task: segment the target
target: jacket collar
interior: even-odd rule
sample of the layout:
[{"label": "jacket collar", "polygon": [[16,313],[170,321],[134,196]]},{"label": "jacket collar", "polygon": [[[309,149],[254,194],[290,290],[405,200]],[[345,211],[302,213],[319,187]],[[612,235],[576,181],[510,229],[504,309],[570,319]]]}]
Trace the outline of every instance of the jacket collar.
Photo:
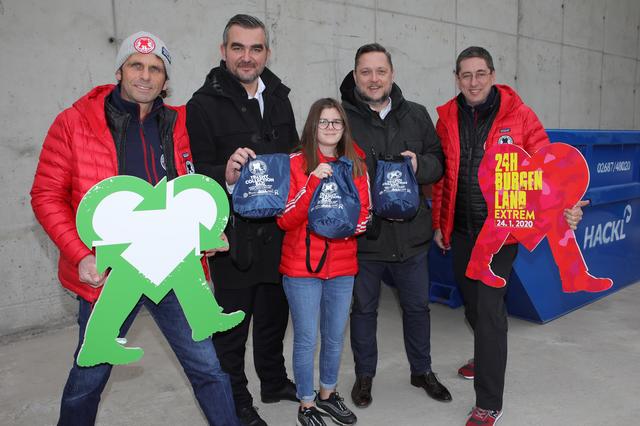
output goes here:
[{"label": "jacket collar", "polygon": [[97,86],[73,104],[73,108],[77,110],[82,117],[88,122],[92,132],[104,142],[109,143],[113,145],[113,140],[107,124],[105,109],[105,104],[106,98],[116,87],[112,84]]},{"label": "jacket collar", "polygon": [[[128,114],[139,121],[140,119],[140,107],[137,103],[128,101],[123,98],[121,92],[121,87],[119,83],[107,97],[107,101],[111,103],[114,107],[120,111]],[[151,110],[144,120],[156,115],[163,105],[163,101],[161,97],[157,97],[154,102]]]},{"label": "jacket collar", "polygon": [[[494,86],[499,94],[499,100],[500,104],[496,120],[499,120],[520,106],[523,102],[516,92],[510,86],[497,84]],[[452,123],[457,123],[458,100],[457,96],[437,108],[438,117],[447,124]]]},{"label": "jacket collar", "polygon": [[[318,157],[321,161],[322,162],[326,162],[335,161],[339,158],[337,157],[328,157],[323,154],[322,153],[318,147],[317,151]],[[354,141],[353,144],[354,149],[356,153],[361,159],[365,159],[366,156],[365,153]]]},{"label": "jacket collar", "polygon": [[[246,91],[240,82],[228,71],[225,60],[221,60],[219,66],[211,69],[205,80],[204,85],[196,91],[196,94],[203,94],[211,96],[238,97],[243,98],[247,97]],[[265,67],[260,76],[265,86],[264,95],[274,95],[286,97],[290,91],[272,71]]]},{"label": "jacket collar", "polygon": [[491,88],[489,94],[483,103],[475,106],[474,108],[467,103],[466,99],[462,93],[458,94],[457,99],[458,107],[462,110],[471,116],[473,111],[478,112],[481,116],[489,113],[493,110],[499,106],[499,100],[498,91],[494,84]]}]

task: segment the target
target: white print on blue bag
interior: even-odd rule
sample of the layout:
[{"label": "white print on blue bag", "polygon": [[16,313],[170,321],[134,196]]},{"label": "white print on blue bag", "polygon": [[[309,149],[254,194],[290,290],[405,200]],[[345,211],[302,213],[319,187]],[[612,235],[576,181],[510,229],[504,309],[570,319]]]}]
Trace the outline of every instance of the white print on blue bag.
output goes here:
[{"label": "white print on blue bag", "polygon": [[342,203],[342,198],[338,190],[338,186],[336,182],[331,181],[329,182],[324,182],[321,187],[317,202],[314,206],[311,207],[311,211],[314,211],[318,209],[344,209],[344,205]]},{"label": "white print on blue bag", "polygon": [[282,212],[285,206],[289,190],[289,156],[285,154],[263,154],[250,161],[242,167],[240,177],[233,189],[232,202],[234,212],[246,218],[263,218],[272,217]]},{"label": "white print on blue bag", "polygon": [[386,180],[382,184],[382,189],[381,193],[389,193],[391,192],[396,193],[401,192],[410,194],[412,190],[408,183],[407,179],[403,179],[403,172],[400,170],[392,170],[386,174]]},{"label": "white print on blue bag", "polygon": [[263,160],[255,159],[248,164],[249,176],[244,182],[247,186],[246,190],[242,195],[244,198],[267,194],[278,195],[279,191],[273,184],[275,179],[269,175],[269,169],[267,165]]}]

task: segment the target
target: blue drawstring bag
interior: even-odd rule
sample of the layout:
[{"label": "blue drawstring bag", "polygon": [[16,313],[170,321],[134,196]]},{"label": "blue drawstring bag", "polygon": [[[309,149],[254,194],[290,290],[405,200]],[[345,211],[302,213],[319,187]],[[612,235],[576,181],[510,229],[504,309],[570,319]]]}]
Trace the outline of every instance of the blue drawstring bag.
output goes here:
[{"label": "blue drawstring bag", "polygon": [[277,215],[284,211],[288,195],[290,182],[290,172],[289,155],[281,153],[257,155],[255,159],[250,160],[242,167],[240,176],[233,190],[232,197],[233,210],[242,217],[254,219],[272,217]]},{"label": "blue drawstring bag", "polygon": [[[323,179],[313,194],[308,211],[308,224],[306,236],[306,265],[309,272],[318,273],[322,268],[326,259],[328,248],[328,239],[345,238],[355,234],[360,210],[360,203],[359,194],[353,179],[352,164],[351,160],[341,156],[337,161],[330,163],[332,170],[332,175]],[[316,268],[312,268],[310,260],[310,231],[326,238],[323,254]]]},{"label": "blue drawstring bag", "polygon": [[420,205],[420,196],[419,187],[411,163],[410,157],[400,156],[385,156],[384,158],[377,161],[377,165],[372,197],[374,213],[378,216],[383,218],[395,220],[404,220],[413,218],[416,214]]},{"label": "blue drawstring bag", "polygon": [[331,163],[332,175],[324,179],[316,189],[313,195],[308,212],[308,218],[309,228],[312,232],[330,239],[349,237],[355,233],[360,209],[359,195],[353,179],[352,162],[346,158],[342,157],[336,161]]}]

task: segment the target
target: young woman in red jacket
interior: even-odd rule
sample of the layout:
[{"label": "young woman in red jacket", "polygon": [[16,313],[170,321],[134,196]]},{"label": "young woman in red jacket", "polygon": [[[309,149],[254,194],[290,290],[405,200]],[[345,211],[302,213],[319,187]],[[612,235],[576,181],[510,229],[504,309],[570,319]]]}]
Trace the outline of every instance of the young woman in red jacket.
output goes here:
[{"label": "young woman in red jacket", "polygon": [[[290,188],[287,205],[283,214],[278,219],[278,224],[285,232],[280,267],[285,292],[289,303],[294,329],[293,366],[300,405],[298,416],[298,425],[324,425],[321,415],[328,415],[341,424],[356,424],[356,416],[346,407],[336,389],[344,333],[351,303],[354,277],[358,270],[356,257],[357,245],[355,236],[365,231],[370,207],[368,177],[364,160],[364,154],[352,139],[345,112],[338,101],[327,98],[318,100],[311,106],[301,139],[301,150],[290,155]],[[324,264],[318,272],[308,271],[305,253],[309,250],[311,265],[318,265],[325,249],[325,238],[311,232],[309,249],[306,243],[309,205],[315,190],[322,181],[332,174],[331,163],[343,156],[353,162],[353,178],[359,194],[361,207],[356,232],[353,236],[341,239],[330,239]],[[319,325],[321,334],[320,367],[320,390],[317,397],[314,392],[314,356]]]}]

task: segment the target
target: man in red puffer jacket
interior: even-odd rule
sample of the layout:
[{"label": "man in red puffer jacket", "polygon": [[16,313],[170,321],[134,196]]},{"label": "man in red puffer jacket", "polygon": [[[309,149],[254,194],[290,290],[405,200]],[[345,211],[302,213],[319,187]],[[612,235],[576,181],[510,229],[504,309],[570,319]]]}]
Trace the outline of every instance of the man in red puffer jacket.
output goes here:
[{"label": "man in red puffer jacket", "polygon": [[[38,220],[60,251],[59,278],[63,286],[76,294],[79,301],[78,322],[80,329],[77,353],[83,342],[85,329],[94,304],[106,279],[106,275],[97,272],[95,255],[80,241],[75,222],[76,211],[83,196],[93,185],[106,178],[118,175],[134,175],[154,185],[165,177],[169,180],[194,171],[186,128],[185,107],[169,107],[162,101],[171,71],[171,59],[167,46],[157,37],[147,32],[139,32],[127,38],[121,45],[116,60],[117,86],[107,85],[96,87],[59,115],[51,126],[44,142],[31,192],[33,209]],[[143,303],[147,307],[182,364],[209,424],[222,425],[238,425],[228,376],[221,369],[211,340],[193,341],[190,328],[174,293],[170,291],[158,305],[143,296],[120,330],[123,338]],[[101,394],[108,380],[112,365],[100,364],[90,367],[79,367],[74,360],[61,401],[59,425],[94,425]]]},{"label": "man in red puffer jacket", "polygon": [[[465,303],[465,315],[474,332],[474,358],[458,370],[461,376],[475,381],[476,401],[466,425],[493,425],[501,417],[507,354],[507,315],[504,299],[507,287],[495,288],[465,277],[465,272],[474,244],[487,216],[487,207],[478,183],[478,168],[486,150],[497,144],[514,144],[520,146],[531,155],[550,142],[542,125],[533,111],[524,104],[516,92],[507,85],[495,85],[495,71],[491,55],[484,48],[472,46],[462,51],[457,58],[455,74],[460,94],[437,109],[439,117],[436,128],[445,155],[445,175],[433,188],[433,215],[434,242],[443,250],[452,249],[454,273]],[[491,269],[497,275],[507,280],[517,253],[517,245],[511,236],[491,261]],[[565,211],[565,217],[570,227],[574,230],[582,215],[580,207],[587,203],[580,202],[576,207]]]}]

